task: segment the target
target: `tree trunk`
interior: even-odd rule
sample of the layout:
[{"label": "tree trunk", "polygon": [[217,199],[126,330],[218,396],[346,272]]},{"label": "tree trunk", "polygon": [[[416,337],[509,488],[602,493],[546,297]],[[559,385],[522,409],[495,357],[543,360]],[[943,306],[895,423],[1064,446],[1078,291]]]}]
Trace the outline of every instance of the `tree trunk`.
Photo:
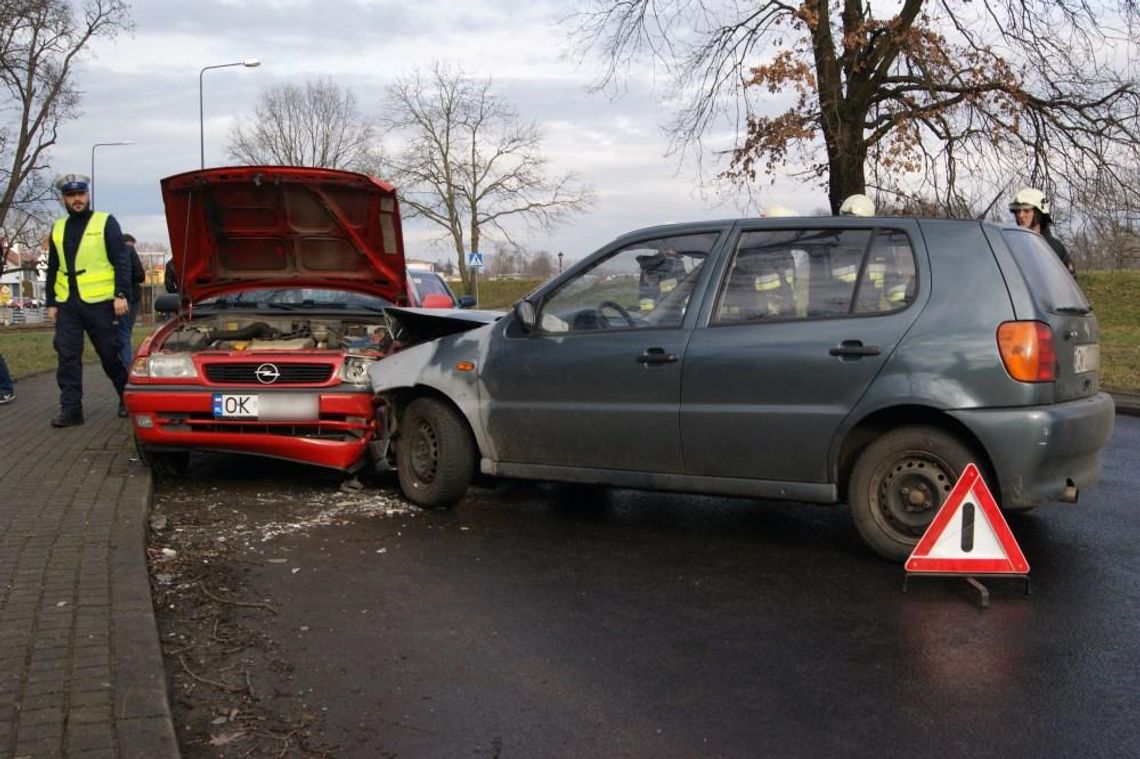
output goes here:
[{"label": "tree trunk", "polygon": [[845,198],[856,193],[864,193],[866,188],[865,175],[865,164],[867,156],[867,144],[859,120],[854,123],[841,124],[836,129],[837,134],[829,136],[825,127],[825,137],[828,147],[829,181],[829,201],[832,213],[837,215]]},{"label": "tree trunk", "polygon": [[[829,200],[832,213],[837,215],[844,199],[851,194],[865,192],[864,164],[867,154],[867,146],[863,126],[867,105],[855,106],[850,102],[851,91],[844,92],[844,78],[831,30],[831,12],[829,0],[813,0],[816,16],[810,27],[816,70],[820,108],[820,123],[827,151],[829,175]],[[848,2],[845,6],[849,15],[860,16]],[[849,26],[853,23],[845,16],[844,23]]]}]

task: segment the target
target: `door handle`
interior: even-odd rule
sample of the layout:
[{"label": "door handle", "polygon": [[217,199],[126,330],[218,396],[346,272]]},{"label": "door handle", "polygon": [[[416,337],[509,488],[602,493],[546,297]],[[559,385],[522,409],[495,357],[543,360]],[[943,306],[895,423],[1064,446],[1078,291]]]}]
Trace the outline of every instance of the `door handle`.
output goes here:
[{"label": "door handle", "polygon": [[864,346],[861,341],[855,340],[847,340],[842,342],[839,346],[834,347],[829,350],[829,355],[839,357],[858,357],[879,355],[881,352],[881,348],[877,346]]},{"label": "door handle", "polygon": [[663,348],[650,348],[636,358],[637,362],[642,364],[651,365],[673,363],[679,360],[676,354],[668,353]]}]

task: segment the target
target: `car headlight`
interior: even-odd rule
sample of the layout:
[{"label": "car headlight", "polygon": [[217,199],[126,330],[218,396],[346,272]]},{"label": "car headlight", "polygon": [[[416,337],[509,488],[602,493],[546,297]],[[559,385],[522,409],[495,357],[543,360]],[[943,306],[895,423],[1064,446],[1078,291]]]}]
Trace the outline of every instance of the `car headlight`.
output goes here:
[{"label": "car headlight", "polygon": [[341,378],[344,383],[363,385],[370,385],[370,380],[368,370],[371,365],[375,363],[375,358],[359,356],[346,356],[341,372]]},{"label": "car headlight", "polygon": [[136,362],[135,373],[141,376],[148,376],[152,378],[174,378],[195,379],[199,376],[195,365],[190,355],[180,354],[174,355],[152,355],[148,357],[145,366],[145,373],[138,371],[140,362]]}]

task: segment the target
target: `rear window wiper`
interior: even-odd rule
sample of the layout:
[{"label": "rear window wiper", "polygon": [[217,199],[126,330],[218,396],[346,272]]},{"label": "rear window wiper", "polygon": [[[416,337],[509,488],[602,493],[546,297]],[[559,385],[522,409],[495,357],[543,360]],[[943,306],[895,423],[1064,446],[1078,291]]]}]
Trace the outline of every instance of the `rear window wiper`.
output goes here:
[{"label": "rear window wiper", "polygon": [[1057,313],[1072,315],[1085,315],[1093,311],[1092,307],[1069,306],[1065,306],[1063,307],[1058,307],[1055,309]]}]

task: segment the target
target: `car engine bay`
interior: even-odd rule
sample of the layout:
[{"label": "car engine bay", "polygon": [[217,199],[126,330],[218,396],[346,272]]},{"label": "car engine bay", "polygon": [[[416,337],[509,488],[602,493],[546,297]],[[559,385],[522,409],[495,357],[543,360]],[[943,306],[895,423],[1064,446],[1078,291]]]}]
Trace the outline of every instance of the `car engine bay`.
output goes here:
[{"label": "car engine bay", "polygon": [[177,328],[169,335],[160,347],[163,351],[193,353],[204,351],[242,351],[341,350],[359,354],[382,356],[389,352],[392,342],[388,328],[383,322],[351,319],[320,318],[310,319],[260,317],[243,319],[228,316],[196,319]]}]

